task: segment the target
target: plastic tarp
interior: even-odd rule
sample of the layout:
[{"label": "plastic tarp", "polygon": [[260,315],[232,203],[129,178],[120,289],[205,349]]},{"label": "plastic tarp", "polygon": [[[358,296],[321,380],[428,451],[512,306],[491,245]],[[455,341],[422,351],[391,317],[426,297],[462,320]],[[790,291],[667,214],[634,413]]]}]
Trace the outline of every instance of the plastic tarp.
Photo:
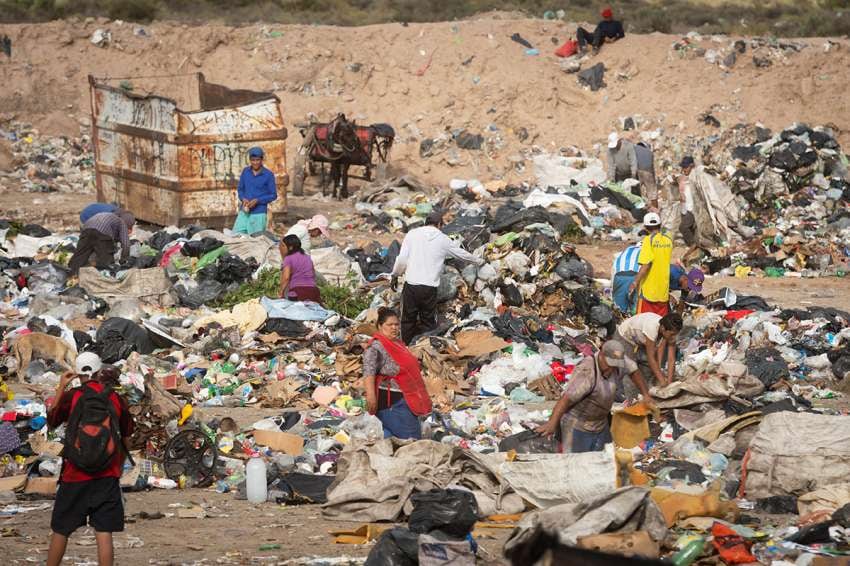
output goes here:
[{"label": "plastic tarp", "polygon": [[650,496],[650,491],[642,487],[632,486],[598,494],[582,502],[563,504],[525,515],[518,524],[505,545],[506,553],[534,537],[540,531],[555,536],[561,544],[575,546],[581,537],[605,533],[627,533],[641,531],[646,531],[654,541],[662,541],[668,532],[663,514]]},{"label": "plastic tarp", "polygon": [[42,237],[35,237],[22,234],[17,234],[15,238],[6,240],[3,244],[8,250],[8,257],[24,257],[31,258],[35,256],[40,249],[45,246],[52,248],[64,241],[69,239],[67,237],[54,235]]},{"label": "plastic tarp", "polygon": [[588,500],[602,493],[610,493],[616,489],[617,471],[613,448],[610,443],[603,451],[571,454],[518,454],[514,461],[506,461],[504,453],[499,453],[481,456],[503,480],[508,485],[525,500],[537,507],[544,508],[567,503],[575,503]]},{"label": "plastic tarp", "polygon": [[472,490],[482,515],[520,513],[528,503],[542,507],[564,503],[581,501],[616,489],[616,468],[612,449],[594,453],[568,454],[522,455],[518,461],[507,462],[505,453],[484,455],[428,440],[422,440],[404,444],[396,439],[385,439],[373,445],[343,452],[338,467],[337,479],[328,491],[328,502],[322,511],[326,517],[340,520],[361,521],[395,521],[404,513],[410,514],[413,506],[408,500],[414,492],[457,486]]},{"label": "plastic tarp", "polygon": [[845,482],[850,475],[850,421],[848,417],[784,411],[766,415],[761,422],[757,432],[750,444],[749,455],[745,461],[745,494],[748,499],[755,499],[778,495],[802,495],[822,487]]},{"label": "plastic tarp", "polygon": [[481,515],[518,513],[524,510],[525,505],[519,496],[508,493],[500,481],[487,465],[474,457],[473,453],[434,441],[424,440],[406,443],[397,439],[384,439],[371,446],[359,446],[341,453],[336,480],[327,491],[328,501],[323,507],[323,514],[328,518],[353,521],[397,521],[403,513],[409,515],[413,508],[410,498],[413,493],[452,486],[462,487],[471,490],[475,496]]},{"label": "plastic tarp", "polygon": [[601,184],[605,182],[607,177],[605,168],[601,160],[589,158],[567,157],[549,154],[541,154],[533,158],[534,173],[541,187],[570,187],[574,182],[580,185],[587,185],[592,183]]},{"label": "plastic tarp", "polygon": [[330,284],[345,286],[352,272],[357,283],[364,283],[360,265],[350,257],[343,253],[338,247],[334,247],[315,248],[310,251],[310,255],[313,262],[316,273],[322,277]]},{"label": "plastic tarp", "polygon": [[553,206],[566,205],[573,207],[580,212],[585,220],[589,219],[589,214],[581,202],[571,196],[558,194],[550,194],[538,189],[534,189],[522,203],[526,208],[530,208],[534,206],[540,206],[544,208],[548,208]]},{"label": "plastic tarp", "polygon": [[171,285],[164,269],[158,267],[146,269],[140,269],[134,268],[120,273],[120,277],[114,278],[103,274],[94,267],[85,267],[80,269],[79,276],[79,285],[91,295],[109,301],[134,298],[148,302],[163,303],[171,302],[165,300],[168,296]]},{"label": "plastic tarp", "polygon": [[267,264],[277,267],[281,265],[282,261],[278,243],[265,235],[228,235],[215,230],[203,230],[193,236],[192,240],[200,240],[206,237],[211,237],[223,242],[227,252],[244,260],[253,257],[260,265]]},{"label": "plastic tarp", "polygon": [[308,301],[291,301],[284,299],[271,299],[267,297],[260,298],[260,303],[265,310],[269,318],[280,318],[298,321],[314,321],[323,322],[335,314],[335,312],[325,309],[317,303]]}]

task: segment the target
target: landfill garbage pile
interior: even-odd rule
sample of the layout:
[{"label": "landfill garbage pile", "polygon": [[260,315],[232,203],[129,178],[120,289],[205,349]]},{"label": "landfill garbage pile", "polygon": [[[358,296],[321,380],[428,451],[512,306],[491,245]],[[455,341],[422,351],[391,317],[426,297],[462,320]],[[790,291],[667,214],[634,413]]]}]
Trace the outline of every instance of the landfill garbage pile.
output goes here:
[{"label": "landfill garbage pile", "polygon": [[30,124],[18,122],[4,123],[0,131],[0,188],[12,188],[37,193],[63,192],[68,193],[94,193],[94,171],[93,150],[88,134],[83,134],[75,138],[65,136],[57,137],[47,137],[42,135]]},{"label": "landfill garbage pile", "polygon": [[705,159],[714,165],[739,199],[744,199],[747,210],[743,222],[756,230],[759,237],[728,251],[733,260],[728,271],[733,272],[739,266],[760,270],[769,276],[780,276],[788,271],[806,274],[843,275],[848,271],[850,224],[850,183],[848,179],[848,160],[829,128],[797,124],[777,133],[757,125],[737,127],[724,132],[716,143],[706,149]]},{"label": "landfill garbage pile", "polygon": [[[295,303],[270,297],[244,297],[229,308],[211,308],[223,293],[279,268],[280,257],[271,235],[240,236],[193,227],[134,233],[131,262],[103,272],[84,268],[75,286],[63,266],[75,235],[27,235],[26,230],[4,236],[4,348],[28,332],[60,337],[77,352],[93,352],[121,369],[120,385],[139,427],[132,440],[136,467],[126,464],[124,489],[205,488],[254,501],[324,504],[325,517],[373,522],[409,518],[411,528],[386,531],[374,547],[375,556],[432,551],[467,557],[477,548],[468,526],[478,518],[526,513],[506,549],[515,554],[546,532],[569,544],[613,551],[631,540],[648,555],[694,556],[735,551],[766,561],[792,558],[823,547],[842,549],[841,508],[850,498],[843,487],[846,426],[832,403],[841,397],[850,367],[850,315],[835,309],[775,309],[758,296],[743,296],[727,288],[707,297],[687,317],[680,339],[675,382],[652,390],[658,413],[641,403],[615,405],[611,423],[615,446],[594,454],[558,454],[557,442],[536,435],[580,361],[595,351],[621,320],[585,262],[564,239],[593,215],[576,196],[539,190],[481,200],[477,183],[456,183],[448,191],[430,190],[408,177],[366,191],[357,212],[364,223],[401,230],[419,226],[436,207],[447,213],[443,230],[485,261],[481,266],[447,264],[440,291],[440,326],[412,344],[435,408],[423,423],[424,440],[406,445],[383,439],[382,423],[364,410],[361,354],[374,330],[377,307],[399,301],[387,282],[399,244],[313,250],[317,271],[329,277],[355,273],[354,283],[369,295],[367,307],[347,317],[314,303]],[[61,369],[53,360],[34,360],[25,369],[9,354],[4,359],[4,381],[21,379],[40,394],[14,399],[4,386],[3,425],[17,441],[3,444],[2,476],[56,479],[62,431],[47,431],[45,415]],[[420,524],[420,505],[457,510],[455,487],[474,493],[477,517],[448,514],[445,524]],[[279,414],[239,426],[233,418],[204,414],[221,407],[235,411],[247,406],[278,408]],[[600,522],[593,509],[623,517],[623,521]],[[194,295],[214,281],[216,298]],[[378,481],[384,481],[381,501],[373,501]],[[824,441],[812,444],[815,427]],[[569,526],[552,517],[570,517]]]},{"label": "landfill garbage pile", "polygon": [[[773,38],[758,37],[734,39],[724,36],[714,36],[707,38],[696,32],[692,31],[672,45],[672,52],[670,56],[687,59],[703,58],[708,64],[717,65],[726,70],[732,69],[738,64],[744,63],[746,58],[747,62],[758,68],[764,68],[783,63],[789,58],[811,46],[805,42]],[[826,51],[830,49],[831,42],[827,41],[825,45]],[[703,46],[708,41],[708,47]]]}]

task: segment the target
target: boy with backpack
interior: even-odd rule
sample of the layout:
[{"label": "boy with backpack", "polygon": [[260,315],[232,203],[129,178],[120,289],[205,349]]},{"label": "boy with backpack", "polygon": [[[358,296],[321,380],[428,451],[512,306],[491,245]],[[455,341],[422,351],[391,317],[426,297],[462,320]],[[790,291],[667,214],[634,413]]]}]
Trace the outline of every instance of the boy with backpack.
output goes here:
[{"label": "boy with backpack", "polygon": [[[125,400],[111,389],[117,384],[120,373],[114,366],[104,366],[90,378],[69,372],[62,375],[53,404],[48,414],[48,424],[52,429],[67,422],[63,451],[63,463],[51,521],[52,536],[47,559],[48,566],[59,566],[63,558],[69,536],[78,528],[90,524],[95,530],[99,566],[112,566],[114,557],[112,533],[124,531],[124,509],[119,479],[122,474],[124,457],[129,455],[126,441],[133,434],[134,423]],[[83,380],[82,386],[66,391],[68,384],[77,376]]]}]

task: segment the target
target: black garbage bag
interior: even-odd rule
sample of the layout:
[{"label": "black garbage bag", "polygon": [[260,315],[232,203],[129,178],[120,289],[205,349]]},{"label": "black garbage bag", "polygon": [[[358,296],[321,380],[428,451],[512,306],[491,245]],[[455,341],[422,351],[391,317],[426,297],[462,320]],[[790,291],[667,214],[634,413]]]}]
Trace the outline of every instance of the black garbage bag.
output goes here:
[{"label": "black garbage bag", "polygon": [[187,288],[183,283],[179,283],[174,287],[177,293],[180,304],[192,308],[198,308],[205,304],[213,302],[225,291],[225,287],[219,281],[213,280],[204,280],[198,282],[197,287]]},{"label": "black garbage bag", "polygon": [[850,372],[850,355],[844,355],[835,360],[832,364],[832,371],[834,375],[837,379],[844,379]]},{"label": "black garbage bag", "polygon": [[508,306],[515,307],[521,307],[523,304],[523,296],[515,284],[500,284],[500,290],[503,297],[503,303]]},{"label": "black garbage bag", "polygon": [[169,243],[182,237],[180,233],[171,233],[164,230],[160,230],[152,235],[146,242],[148,246],[161,252]]},{"label": "black garbage bag", "polygon": [[793,495],[777,495],[756,500],[755,504],[755,508],[760,511],[771,514],[798,514],[797,497]]},{"label": "black garbage bag", "polygon": [[531,336],[531,332],[522,318],[512,316],[510,312],[507,311],[500,315],[493,317],[490,321],[493,326],[495,334],[502,338],[527,343]]},{"label": "black garbage bag", "polygon": [[446,534],[459,538],[465,538],[471,531],[475,523],[479,518],[479,509],[473,492],[454,489],[433,489],[429,491],[414,494],[411,498],[414,507],[409,519],[409,529],[415,533],[425,534],[438,530]]},{"label": "black garbage bag", "polygon": [[181,249],[181,253],[186,256],[193,257],[200,257],[211,251],[219,248],[225,244],[217,239],[210,237],[205,237],[199,240],[191,240],[185,243]]},{"label": "black garbage bag", "polygon": [[600,62],[587,69],[583,70],[578,73],[578,79],[579,83],[590,88],[591,91],[596,91],[605,86],[604,78],[605,68],[604,64]]},{"label": "black garbage bag", "polygon": [[383,533],[367,557],[364,566],[418,566],[419,542],[419,535],[404,528],[393,528]]},{"label": "black garbage bag", "polygon": [[437,293],[437,303],[440,304],[454,300],[458,296],[459,290],[465,283],[463,278],[457,270],[451,267],[446,267],[441,275]]},{"label": "black garbage bag", "polygon": [[832,519],[840,525],[845,528],[850,528],[850,502],[841,507],[836,510],[832,515]]},{"label": "black garbage bag", "polygon": [[473,134],[466,131],[462,131],[455,137],[455,141],[458,147],[469,150],[480,150],[484,142],[484,137],[479,134]]},{"label": "black garbage bag", "polygon": [[77,352],[83,352],[89,350],[93,344],[93,339],[89,333],[78,330],[74,330],[73,333],[74,338],[77,348]]},{"label": "black garbage bag", "polygon": [[588,277],[592,277],[592,269],[590,264],[577,257],[564,256],[555,267],[555,273],[564,280],[581,281]]},{"label": "black garbage bag", "polygon": [[39,225],[35,224],[26,224],[20,229],[18,233],[26,235],[31,237],[40,238],[49,236],[53,233],[51,231]]},{"label": "black garbage bag", "polygon": [[614,319],[614,313],[610,306],[602,303],[591,308],[589,320],[591,323],[599,327],[605,327],[611,323]]},{"label": "black garbage bag", "polygon": [[298,321],[280,318],[268,318],[259,332],[267,334],[276,333],[283,337],[300,337],[307,334],[307,329],[302,321]]},{"label": "black garbage bag", "polygon": [[554,437],[548,438],[541,435],[531,430],[526,430],[521,432],[507,437],[501,440],[498,446],[499,452],[506,452],[513,450],[520,454],[558,453],[558,442]]},{"label": "black garbage bag", "polygon": [[451,236],[457,234],[462,237],[464,248],[471,251],[489,242],[491,233],[488,227],[488,220],[486,216],[465,216],[461,215],[456,217],[453,221],[442,228],[443,233]]},{"label": "black garbage bag", "polygon": [[521,204],[512,201],[497,209],[492,228],[493,233],[501,233],[511,231],[520,232],[529,225],[540,223],[548,223],[560,234],[565,233],[570,227],[576,224],[570,215],[550,212],[540,206],[525,208]]},{"label": "black garbage bag", "polygon": [[150,354],[156,346],[149,336],[147,330],[129,319],[114,317],[104,321],[98,329],[95,338],[95,344],[92,350],[99,355],[105,363],[113,363],[125,359],[133,352],[138,352],[142,354]]},{"label": "black garbage bag", "polygon": [[326,491],[336,478],[332,475],[321,475],[295,472],[282,475],[274,479],[268,486],[269,492],[277,503],[302,504],[322,504],[327,502]]},{"label": "black garbage bag", "polygon": [[758,378],[768,390],[777,382],[783,378],[787,378],[790,374],[788,365],[782,357],[778,350],[772,347],[762,347],[748,350],[745,355],[745,362],[747,366],[749,374]]},{"label": "black garbage bag", "polygon": [[253,272],[259,267],[254,257],[246,261],[234,255],[226,254],[217,260],[218,271],[218,275],[216,279],[224,285],[228,285],[232,283],[242,283],[251,278]]},{"label": "black garbage bag", "polygon": [[141,269],[146,269],[154,267],[158,265],[161,255],[142,255],[131,259],[135,260],[134,261],[134,267]]},{"label": "black garbage bag", "polygon": [[369,255],[362,249],[354,249],[347,252],[350,257],[357,261],[365,278],[369,281],[374,281],[378,275],[391,272],[393,268],[400,251],[401,244],[395,239],[387,248],[385,252],[382,250]]}]

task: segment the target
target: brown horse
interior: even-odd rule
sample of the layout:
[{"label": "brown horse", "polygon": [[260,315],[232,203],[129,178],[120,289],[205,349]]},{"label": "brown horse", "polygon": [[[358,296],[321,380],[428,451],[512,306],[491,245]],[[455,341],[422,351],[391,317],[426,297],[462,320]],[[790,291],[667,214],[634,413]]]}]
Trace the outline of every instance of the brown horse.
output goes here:
[{"label": "brown horse", "polygon": [[[293,190],[294,195],[303,194],[303,183],[307,174],[312,172],[316,163],[322,164],[329,163],[333,198],[348,198],[348,189],[349,169],[352,165],[365,167],[365,174],[359,178],[370,181],[372,168],[372,153],[376,148],[381,163],[386,163],[390,149],[394,139],[394,130],[390,125],[378,124],[370,126],[358,126],[341,112],[328,124],[311,124],[304,126],[301,130],[304,140],[296,160]],[[322,165],[322,194],[326,195],[327,182]]]}]

